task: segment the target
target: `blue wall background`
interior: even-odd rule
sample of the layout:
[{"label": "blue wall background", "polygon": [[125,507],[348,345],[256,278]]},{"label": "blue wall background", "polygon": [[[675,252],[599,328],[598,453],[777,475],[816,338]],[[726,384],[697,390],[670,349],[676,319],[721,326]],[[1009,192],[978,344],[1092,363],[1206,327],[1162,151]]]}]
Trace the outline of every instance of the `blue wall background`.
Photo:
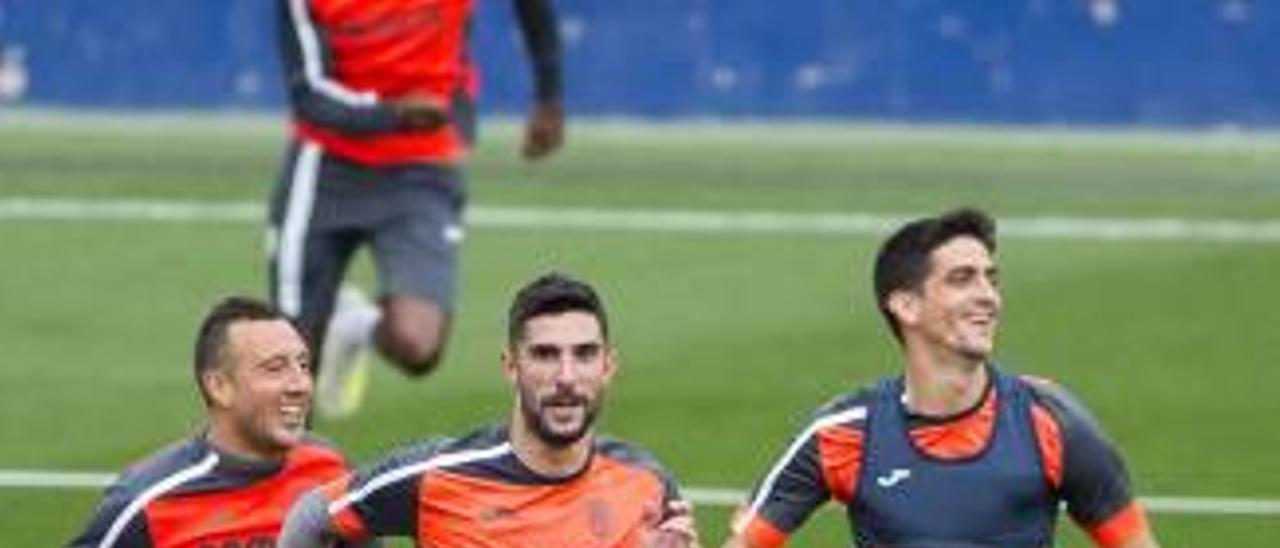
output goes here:
[{"label": "blue wall background", "polygon": [[[573,112],[649,116],[791,116],[946,121],[1277,125],[1280,121],[1280,2],[1273,0],[1117,0],[1119,17],[1110,25],[1098,24],[1085,0],[557,0],[566,42],[567,103]],[[274,0],[0,0],[0,43],[21,49],[32,81],[25,101],[36,105],[123,108],[279,107],[282,94],[275,51]],[[509,0],[479,0],[475,48],[484,68],[483,108],[489,111],[521,111],[527,103],[528,73]]]}]

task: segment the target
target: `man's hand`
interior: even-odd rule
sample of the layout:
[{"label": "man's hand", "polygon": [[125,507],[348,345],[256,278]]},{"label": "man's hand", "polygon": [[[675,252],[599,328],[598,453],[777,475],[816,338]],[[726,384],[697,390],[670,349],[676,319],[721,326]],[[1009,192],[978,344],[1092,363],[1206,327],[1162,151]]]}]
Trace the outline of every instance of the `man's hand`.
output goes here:
[{"label": "man's hand", "polygon": [[641,536],[640,544],[641,548],[700,548],[698,537],[693,517],[691,504],[686,501],[679,500],[668,503],[665,520],[664,513],[658,505],[649,506],[645,510],[644,519],[647,530]]},{"label": "man's hand", "polygon": [[527,160],[534,161],[544,158],[561,147],[564,136],[564,120],[563,109],[559,102],[543,101],[536,104],[527,122],[522,150],[522,155]]},{"label": "man's hand", "polygon": [[435,98],[423,95],[408,95],[387,101],[388,106],[394,111],[403,128],[413,131],[432,131],[440,128],[449,122],[449,115],[448,110],[444,103]]}]

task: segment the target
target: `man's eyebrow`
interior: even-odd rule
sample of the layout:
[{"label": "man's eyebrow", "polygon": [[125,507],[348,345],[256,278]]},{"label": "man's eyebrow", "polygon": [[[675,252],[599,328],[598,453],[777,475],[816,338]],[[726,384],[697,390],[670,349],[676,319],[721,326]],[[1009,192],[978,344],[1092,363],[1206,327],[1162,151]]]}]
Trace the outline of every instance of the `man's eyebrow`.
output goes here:
[{"label": "man's eyebrow", "polygon": [[[271,354],[255,361],[251,364],[255,366],[268,364],[272,362],[288,361],[290,358],[295,356],[283,352],[279,353]],[[297,357],[302,358],[306,361],[310,361],[310,353],[307,351],[302,351],[296,354]]]},{"label": "man's eyebrow", "polygon": [[285,354],[277,353],[267,355],[259,359],[255,360],[255,364],[267,363],[273,361],[278,361],[283,360],[288,358]]}]

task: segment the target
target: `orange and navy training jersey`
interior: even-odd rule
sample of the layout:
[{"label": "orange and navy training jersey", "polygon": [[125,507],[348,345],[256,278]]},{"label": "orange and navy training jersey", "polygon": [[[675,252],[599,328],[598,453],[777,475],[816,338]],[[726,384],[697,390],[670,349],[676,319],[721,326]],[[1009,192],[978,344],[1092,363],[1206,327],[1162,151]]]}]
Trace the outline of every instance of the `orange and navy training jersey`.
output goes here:
[{"label": "orange and navy training jersey", "polygon": [[821,409],[757,486],[749,503],[735,519],[734,532],[745,536],[751,546],[780,546],[822,504],[833,498],[844,505],[858,546],[977,545],[1051,546],[1058,505],[1064,501],[1069,515],[1102,546],[1118,546],[1146,529],[1144,512],[1133,497],[1123,460],[1084,408],[1058,386],[1042,380],[1011,376],[989,367],[990,385],[978,404],[954,416],[939,418],[913,415],[902,402],[904,380],[897,376],[840,398]]},{"label": "orange and navy training jersey", "polygon": [[189,548],[273,546],[287,512],[296,499],[311,489],[345,474],[348,470],[345,459],[334,449],[318,440],[309,439],[290,450],[284,462],[251,461],[218,451],[200,435],[160,451],[126,470],[107,490],[88,526],[70,545],[76,547],[113,548]]},{"label": "orange and navy training jersey", "polygon": [[419,546],[474,547],[530,547],[534,546],[613,547],[636,547],[647,521],[680,496],[674,480],[644,451],[619,441],[596,438],[588,464],[572,476],[552,478],[541,475],[526,467],[512,450],[506,427],[494,426],[481,429],[462,438],[427,442],[399,451],[371,468],[322,488],[331,525],[345,539],[394,536],[414,538]]},{"label": "orange and navy training jersey", "polygon": [[[420,163],[452,164],[462,159],[469,145],[478,75],[469,53],[468,39],[474,0],[280,0],[280,42],[296,136],[321,146],[328,153],[365,165]],[[533,62],[539,99],[560,99],[559,44],[549,0],[516,0],[519,19]],[[434,131],[406,130],[386,100],[416,95],[429,97],[450,109],[450,123]]]}]

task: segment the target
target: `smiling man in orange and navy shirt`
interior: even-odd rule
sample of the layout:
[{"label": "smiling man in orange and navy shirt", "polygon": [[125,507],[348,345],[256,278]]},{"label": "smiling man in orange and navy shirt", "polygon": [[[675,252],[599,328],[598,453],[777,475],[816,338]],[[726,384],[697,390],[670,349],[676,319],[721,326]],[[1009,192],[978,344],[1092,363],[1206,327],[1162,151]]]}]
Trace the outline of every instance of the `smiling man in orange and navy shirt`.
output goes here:
[{"label": "smiling man in orange and navy shirt", "polygon": [[1002,303],[995,260],[995,223],[988,215],[975,210],[960,210],[906,224],[882,245],[875,266],[876,299],[904,353],[905,373],[843,397],[821,409],[760,482],[748,504],[734,520],[733,535],[725,548],[781,546],[818,506],[833,498],[844,504],[858,546],[929,547],[1052,546],[1059,503],[1102,547],[1149,548],[1157,545],[1142,508],[1134,498],[1121,456],[1083,407],[1058,386],[1047,381],[1009,374],[994,366],[991,359]]},{"label": "smiling man in orange and navy shirt", "polygon": [[206,404],[207,426],[202,432],[162,450],[126,470],[109,488],[85,530],[70,544],[76,548],[185,548],[274,546],[288,509],[305,491],[347,472],[347,462],[333,447],[308,435],[305,428],[311,401],[310,351],[288,318],[266,303],[243,297],[231,297],[216,305],[204,319],[195,344],[194,371],[197,385]]}]

